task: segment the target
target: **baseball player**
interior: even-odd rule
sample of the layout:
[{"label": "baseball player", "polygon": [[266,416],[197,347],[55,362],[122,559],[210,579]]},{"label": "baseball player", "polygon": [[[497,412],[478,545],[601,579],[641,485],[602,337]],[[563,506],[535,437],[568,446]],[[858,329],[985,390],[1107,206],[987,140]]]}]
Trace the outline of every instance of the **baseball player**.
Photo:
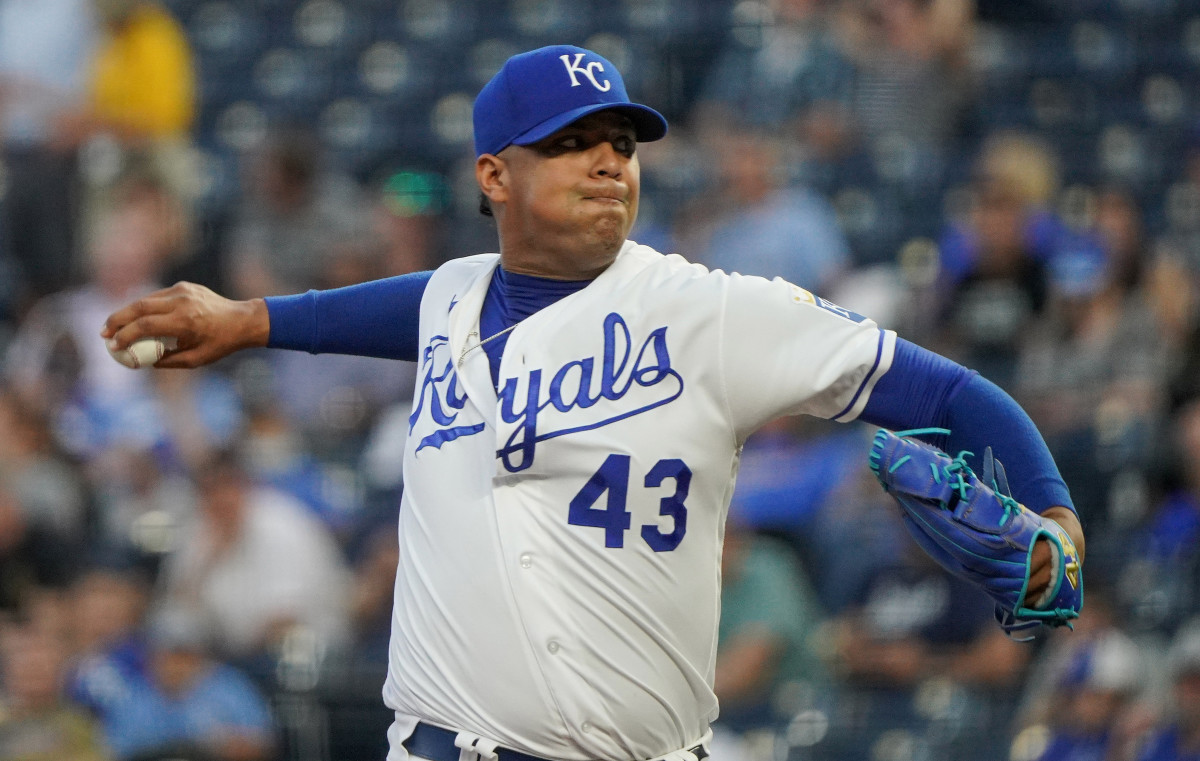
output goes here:
[{"label": "baseball player", "polygon": [[[840,421],[861,419],[890,428],[938,426],[953,432],[933,437],[946,449],[981,451],[987,443],[1007,467],[1013,493],[1047,525],[1062,528],[1081,552],[1084,540],[1067,491],[1035,427],[1010,398],[983,378],[791,283],[713,271],[627,240],[640,201],[637,143],[663,138],[668,125],[655,110],[630,101],[617,68],[591,50],[555,45],[512,57],[478,95],[474,110],[476,171],[483,209],[495,216],[501,252],[452,260],[438,269],[324,292],[233,302],[197,285],[177,284],[111,314],[101,334],[121,348],[145,336],[175,336],[179,346],[158,367],[196,367],[252,345],[415,360],[419,370],[404,461],[405,490],[399,513],[400,547],[385,701],[395,712],[388,759],[446,761],[618,761],[703,759],[718,707],[712,688],[718,618],[722,535],[742,444],[757,427],[780,415],[802,413]],[[1041,598],[1063,564],[1048,541],[1030,547],[1025,603]]]}]

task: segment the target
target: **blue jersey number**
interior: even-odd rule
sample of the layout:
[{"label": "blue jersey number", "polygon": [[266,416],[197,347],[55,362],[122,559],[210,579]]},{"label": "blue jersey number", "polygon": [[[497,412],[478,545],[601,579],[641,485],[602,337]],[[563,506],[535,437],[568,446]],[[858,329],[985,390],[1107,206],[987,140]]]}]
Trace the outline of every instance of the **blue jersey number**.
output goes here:
[{"label": "blue jersey number", "polygon": [[[627,508],[627,501],[631,459],[629,455],[611,454],[570,502],[567,521],[572,525],[601,528],[605,529],[605,546],[609,548],[623,548],[625,532],[631,527],[631,515]],[[643,480],[647,489],[661,486],[666,479],[673,479],[676,492],[660,500],[660,515],[671,516],[673,523],[673,530],[665,534],[656,524],[646,524],[641,527],[641,537],[656,552],[671,551],[678,547],[686,531],[687,511],[684,501],[688,494],[692,473],[683,461],[678,459],[665,459],[657,462]],[[593,507],[607,491],[604,508]]]},{"label": "blue jersey number", "polygon": [[[605,528],[605,546],[609,548],[623,548],[624,532],[630,528],[631,518],[626,506],[630,466],[630,455],[611,454],[572,500],[569,507],[568,522],[573,525]],[[608,494],[605,508],[592,507],[607,490]]]}]

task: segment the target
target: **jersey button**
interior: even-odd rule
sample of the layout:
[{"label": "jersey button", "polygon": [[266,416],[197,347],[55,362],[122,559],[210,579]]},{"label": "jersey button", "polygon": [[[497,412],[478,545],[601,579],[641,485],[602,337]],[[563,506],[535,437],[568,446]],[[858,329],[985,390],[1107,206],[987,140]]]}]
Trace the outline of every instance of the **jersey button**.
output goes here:
[{"label": "jersey button", "polygon": [[581,726],[581,730],[585,733],[590,733],[593,728],[592,723],[584,721]]},{"label": "jersey button", "polygon": [[556,654],[560,648],[560,644],[555,640],[550,640],[547,645],[548,651],[552,654]]},{"label": "jersey button", "polygon": [[531,568],[533,563],[533,558],[532,554],[527,552],[520,555],[519,560],[520,566],[525,569]]}]

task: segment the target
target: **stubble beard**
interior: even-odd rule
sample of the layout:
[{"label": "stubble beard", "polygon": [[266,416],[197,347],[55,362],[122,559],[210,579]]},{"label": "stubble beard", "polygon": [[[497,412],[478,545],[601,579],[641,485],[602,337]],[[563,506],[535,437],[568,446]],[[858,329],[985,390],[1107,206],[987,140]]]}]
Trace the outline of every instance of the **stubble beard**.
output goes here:
[{"label": "stubble beard", "polygon": [[615,215],[607,215],[597,220],[592,226],[590,241],[596,251],[614,255],[619,251],[627,236],[629,230],[623,218],[619,218]]}]

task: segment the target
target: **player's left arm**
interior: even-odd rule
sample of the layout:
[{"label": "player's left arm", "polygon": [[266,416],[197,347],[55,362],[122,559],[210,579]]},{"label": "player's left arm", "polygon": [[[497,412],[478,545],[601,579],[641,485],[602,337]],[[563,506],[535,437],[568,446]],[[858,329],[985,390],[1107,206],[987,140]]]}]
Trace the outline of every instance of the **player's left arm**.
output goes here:
[{"label": "player's left arm", "polygon": [[[1058,523],[1074,543],[1081,563],[1085,552],[1084,534],[1066,485],[1039,430],[1020,405],[998,386],[963,366],[902,339],[897,339],[893,364],[877,383],[859,418],[868,423],[895,430],[919,428],[942,428],[950,430],[950,435],[927,437],[929,442],[950,453],[967,450],[980,456],[989,445],[1006,468],[1014,498],[1035,512]],[[1040,539],[1034,549],[1028,596],[1035,599],[1051,580],[1051,554],[1048,542]]]}]

